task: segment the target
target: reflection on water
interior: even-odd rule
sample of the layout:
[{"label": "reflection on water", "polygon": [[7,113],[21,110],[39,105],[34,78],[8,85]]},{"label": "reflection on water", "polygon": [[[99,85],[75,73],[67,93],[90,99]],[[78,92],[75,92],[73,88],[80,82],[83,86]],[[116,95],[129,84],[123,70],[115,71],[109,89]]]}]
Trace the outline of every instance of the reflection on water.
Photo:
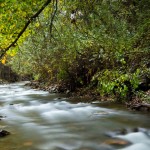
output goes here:
[{"label": "reflection on water", "polygon": [[[128,128],[141,127],[149,129],[150,125],[149,124],[150,120],[149,115],[140,114],[122,110],[118,110],[117,108],[107,108],[101,107],[97,104],[76,103],[78,104],[68,102],[68,100],[61,95],[55,94],[50,94],[46,92],[34,90],[24,86],[25,83],[15,83],[17,84],[5,85],[0,85],[0,116],[6,116],[0,122],[0,128],[10,131],[11,135],[5,138],[0,138],[0,149],[5,150],[107,150],[117,149],[104,144],[103,143],[108,137],[104,136],[106,132],[111,131],[122,128]],[[120,148],[123,150],[148,150],[148,147],[150,147],[150,142],[149,135],[139,132],[132,134],[128,134],[125,136],[118,136],[118,137],[129,141],[133,143],[133,144],[126,148]]]}]

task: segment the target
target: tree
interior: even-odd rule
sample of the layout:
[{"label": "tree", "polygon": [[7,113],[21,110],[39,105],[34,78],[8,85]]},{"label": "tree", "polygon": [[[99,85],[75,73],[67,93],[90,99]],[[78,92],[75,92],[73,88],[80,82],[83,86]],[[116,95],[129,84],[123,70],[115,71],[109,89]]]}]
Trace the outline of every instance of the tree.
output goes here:
[{"label": "tree", "polygon": [[[25,2],[23,1],[18,3],[17,0],[13,0],[11,1],[7,1],[1,2],[2,12],[1,16],[2,20],[1,32],[2,30],[1,38],[3,38],[1,45],[2,45],[0,58],[2,58],[10,48],[16,46],[17,42],[19,39],[27,29],[30,24],[34,21],[45,8],[50,2],[51,4],[51,0],[47,0],[38,11],[37,5],[42,4],[40,0],[40,2],[35,0],[36,1],[31,1]],[[32,15],[31,15],[33,11],[36,11],[36,13]],[[28,34],[24,36],[24,38],[29,34],[27,33],[25,34]],[[21,26],[25,23],[24,27]],[[5,46],[5,48],[2,47]],[[24,21],[19,21],[22,20]],[[28,7],[29,6],[31,7]]]}]

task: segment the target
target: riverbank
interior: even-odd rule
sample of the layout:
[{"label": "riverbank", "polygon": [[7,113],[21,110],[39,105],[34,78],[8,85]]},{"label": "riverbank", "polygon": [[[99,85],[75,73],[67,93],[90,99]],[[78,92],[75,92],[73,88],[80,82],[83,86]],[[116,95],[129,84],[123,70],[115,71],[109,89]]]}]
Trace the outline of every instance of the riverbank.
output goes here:
[{"label": "riverbank", "polygon": [[80,102],[91,103],[96,101],[99,102],[107,102],[119,104],[121,103],[122,104],[129,109],[136,111],[143,111],[150,112],[150,90],[137,92],[133,95],[131,100],[129,101],[128,99],[120,102],[116,99],[118,98],[113,95],[101,95],[97,92],[96,88],[78,88],[74,91],[73,92],[69,91],[65,85],[61,84],[47,84],[37,81],[32,81],[28,83],[27,82],[26,86],[30,86],[31,88],[40,90],[47,91],[51,93],[61,93],[66,94],[67,97],[69,97],[70,101],[75,102]]},{"label": "riverbank", "polygon": [[7,84],[8,82],[1,79],[0,80],[0,84]]}]

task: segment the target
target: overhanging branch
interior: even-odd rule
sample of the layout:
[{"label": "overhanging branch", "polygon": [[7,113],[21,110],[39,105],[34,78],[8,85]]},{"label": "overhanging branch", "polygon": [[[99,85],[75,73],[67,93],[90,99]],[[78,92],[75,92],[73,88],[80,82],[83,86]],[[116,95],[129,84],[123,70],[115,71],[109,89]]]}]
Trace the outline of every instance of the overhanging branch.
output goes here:
[{"label": "overhanging branch", "polygon": [[55,17],[58,7],[58,0],[56,0],[55,9],[55,10],[52,16],[50,24],[50,36],[52,33],[53,21]]},{"label": "overhanging branch", "polygon": [[45,8],[45,7],[51,3],[51,0],[47,0],[39,10],[32,16],[30,18],[26,23],[22,30],[21,30],[16,38],[9,46],[4,49],[1,50],[0,59],[2,59],[2,58],[11,47],[15,46],[15,45],[19,39],[26,30],[32,21],[39,16],[39,15]]}]

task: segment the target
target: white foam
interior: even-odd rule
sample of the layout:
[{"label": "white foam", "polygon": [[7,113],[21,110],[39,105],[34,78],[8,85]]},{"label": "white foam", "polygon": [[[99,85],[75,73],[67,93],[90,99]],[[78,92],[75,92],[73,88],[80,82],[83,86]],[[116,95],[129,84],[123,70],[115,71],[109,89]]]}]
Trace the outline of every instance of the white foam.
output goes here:
[{"label": "white foam", "polygon": [[150,144],[144,143],[138,143],[133,145],[132,145],[128,147],[121,149],[118,150],[150,150]]},{"label": "white foam", "polygon": [[124,139],[131,142],[132,143],[137,143],[144,142],[149,139],[148,138],[148,137],[145,133],[141,132],[137,132],[133,133],[130,133],[126,135],[123,135],[115,136],[122,139]]}]

